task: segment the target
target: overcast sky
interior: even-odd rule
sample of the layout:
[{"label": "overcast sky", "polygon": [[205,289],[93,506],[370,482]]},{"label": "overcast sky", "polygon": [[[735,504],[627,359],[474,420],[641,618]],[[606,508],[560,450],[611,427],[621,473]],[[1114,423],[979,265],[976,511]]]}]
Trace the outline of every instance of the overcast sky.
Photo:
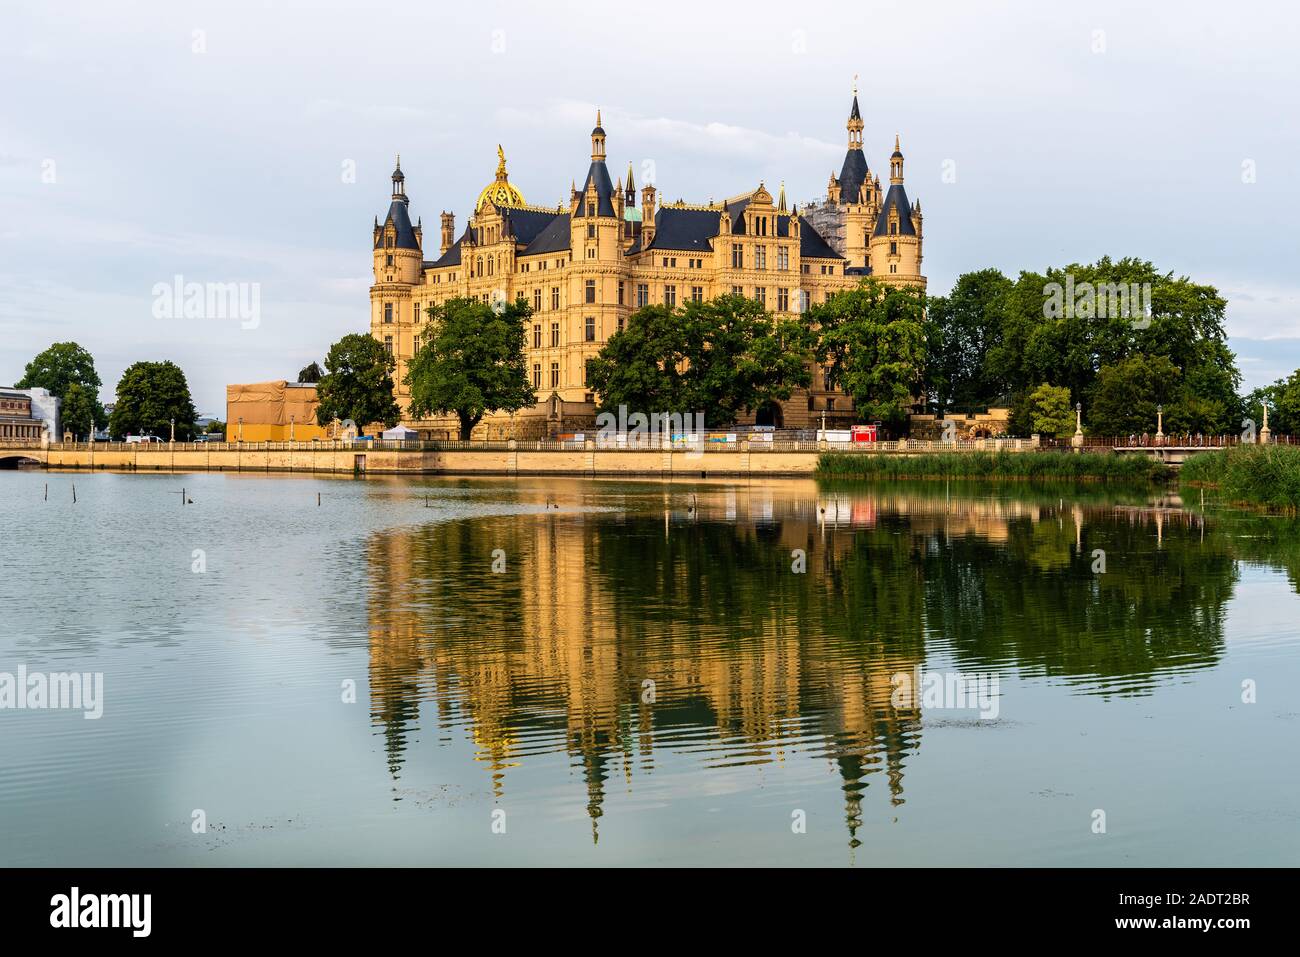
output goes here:
[{"label": "overcast sky", "polygon": [[[1249,388],[1300,368],[1300,66],[1300,11],[1290,3],[1041,3],[576,3],[110,2],[2,3],[0,24],[0,385],[17,380],[30,357],[53,341],[76,340],[94,353],[109,401],[122,370],[135,360],[171,358],[186,371],[199,411],[224,417],[224,384],[291,377],[344,333],[367,330],[371,224],[387,208],[394,154],[400,151],[413,215],[424,217],[427,251],[436,255],[438,212],[455,211],[459,230],[504,146],[512,179],[531,203],[555,205],[587,169],[595,107],[601,107],[612,173],[652,168],[665,198],[704,202],[783,180],[792,202],[819,197],[842,161],[854,74],[858,74],[868,163],[885,178],[895,132],[901,133],[909,194],[923,203],[929,289],[944,293],[961,272],[993,265],[1007,272],[1134,254],[1217,287],[1229,298],[1228,330]],[[190,282],[260,283],[260,320],[156,318],[153,287],[178,275]]]}]

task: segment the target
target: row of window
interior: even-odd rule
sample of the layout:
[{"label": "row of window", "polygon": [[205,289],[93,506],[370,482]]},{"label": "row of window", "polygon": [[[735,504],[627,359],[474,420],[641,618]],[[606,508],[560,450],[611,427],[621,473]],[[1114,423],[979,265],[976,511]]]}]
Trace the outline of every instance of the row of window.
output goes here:
[{"label": "row of window", "polygon": [[[639,309],[650,305],[650,283],[637,283],[635,291],[634,306]],[[790,288],[776,287],[775,311],[790,312]],[[662,303],[671,308],[678,304],[677,284],[663,284]],[[400,317],[400,303],[386,302],[383,308],[383,323],[390,324]],[[805,290],[795,290],[795,301],[800,311],[805,311],[811,303],[811,294]],[[596,303],[596,280],[586,280],[585,303]],[[755,286],[751,297],[766,306],[768,302],[768,287]],[[704,286],[692,285],[689,289],[689,300],[696,302],[704,302]],[[560,309],[560,287],[552,287],[550,291],[550,307],[553,312]],[[542,312],[542,290],[533,289],[533,312]],[[413,305],[413,318],[416,323],[422,321],[421,302]],[[618,302],[624,306],[625,283],[620,280]],[[744,286],[735,285],[730,288],[733,295],[745,295]],[[490,303],[490,294],[482,293],[481,302]],[[586,321],[589,327],[594,327],[594,317],[587,317]],[[541,325],[534,325],[536,336],[540,337]],[[833,293],[827,289],[824,294],[827,301]],[[559,323],[552,323],[552,329],[557,331]],[[594,333],[587,336],[588,341],[594,341]],[[896,268],[891,264],[891,273]],[[540,340],[534,345],[540,347]],[[559,345],[558,340],[551,345]]]},{"label": "row of window", "polygon": [[[477,256],[470,266],[469,277],[490,275],[503,270],[502,256],[499,254],[495,256]],[[518,269],[519,273],[530,273],[534,264],[539,271],[545,271],[550,267],[557,269],[563,268],[569,257],[561,257],[550,261],[546,260],[540,260],[535,263],[531,261],[519,263]]]},{"label": "row of window", "polygon": [[[560,387],[560,366],[558,362],[554,361],[550,363],[549,374],[549,386],[554,389]],[[541,363],[534,363],[532,367],[532,384],[534,389],[538,390],[542,388],[542,368]]]}]

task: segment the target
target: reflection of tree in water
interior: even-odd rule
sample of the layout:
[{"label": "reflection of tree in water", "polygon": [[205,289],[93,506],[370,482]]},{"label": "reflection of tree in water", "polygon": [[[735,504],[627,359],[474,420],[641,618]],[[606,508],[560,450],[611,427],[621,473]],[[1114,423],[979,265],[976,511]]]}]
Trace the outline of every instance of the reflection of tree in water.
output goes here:
[{"label": "reflection of tree in water", "polygon": [[[924,663],[944,651],[962,671],[1016,668],[1028,675],[1062,676],[1090,692],[1149,693],[1162,675],[1211,664],[1221,655],[1224,606],[1236,580],[1229,539],[1170,518],[1156,531],[1151,514],[1097,506],[1084,512],[1044,504],[944,500],[941,493],[854,501],[854,519],[835,529],[818,516],[815,500],[779,501],[762,514],[669,502],[667,529],[662,511],[479,519],[378,534],[370,541],[372,714],[383,728],[392,775],[399,775],[409,730],[432,717],[441,735],[469,734],[500,798],[509,768],[542,754],[563,752],[583,778],[594,838],[610,777],[653,772],[656,749],[686,753],[707,766],[784,762],[796,754],[825,759],[841,779],[851,840],[856,845],[866,787],[883,770],[892,806],[903,803],[903,767],[920,745],[921,712],[892,707],[890,677]],[[508,558],[507,574],[491,573],[492,551],[501,548]],[[1107,574],[1089,570],[1095,547],[1107,550]],[[807,573],[791,573],[792,549],[807,552]],[[645,680],[655,682],[655,702],[640,701]]]},{"label": "reflection of tree in water", "polygon": [[[1018,520],[1009,523],[1007,541],[997,546],[973,536],[937,538],[928,553],[925,572],[927,617],[932,636],[950,642],[958,667],[965,671],[1013,665],[1023,673],[1063,678],[1090,691],[1109,693],[1147,693],[1157,684],[1158,675],[1211,666],[1221,658],[1226,604],[1238,576],[1228,540],[1214,535],[1202,542],[1200,529],[1182,520],[1164,519],[1159,543],[1151,516],[1135,516],[1133,520],[1086,521],[1078,528],[1068,511],[1059,522],[1050,516],[1041,521]],[[1093,573],[1094,550],[1105,551],[1105,574]],[[1042,560],[1044,554],[1060,558],[1049,563]]]}]

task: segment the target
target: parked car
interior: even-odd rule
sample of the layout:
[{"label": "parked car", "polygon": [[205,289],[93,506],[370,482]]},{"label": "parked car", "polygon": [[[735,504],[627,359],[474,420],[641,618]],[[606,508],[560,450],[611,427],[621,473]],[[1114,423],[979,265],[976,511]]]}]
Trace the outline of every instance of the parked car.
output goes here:
[{"label": "parked car", "polygon": [[140,436],[127,435],[125,440],[128,444],[145,443],[162,443],[166,441],[159,437],[151,435],[138,435]]}]

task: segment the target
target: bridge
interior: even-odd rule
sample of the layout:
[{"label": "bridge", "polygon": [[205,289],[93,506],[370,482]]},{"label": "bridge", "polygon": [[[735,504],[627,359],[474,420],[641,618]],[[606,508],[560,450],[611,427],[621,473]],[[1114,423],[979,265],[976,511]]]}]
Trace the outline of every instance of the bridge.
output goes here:
[{"label": "bridge", "polygon": [[[806,440],[707,442],[693,449],[655,437],[639,436],[640,441],[613,443],[586,441],[366,441],[150,443],[43,443],[33,440],[0,440],[0,468],[35,467],[54,469],[121,471],[213,471],[359,474],[521,474],[705,476],[718,475],[802,475],[814,472],[821,452],[844,451],[856,454],[918,454],[942,452],[1006,451],[1020,453],[1048,451],[1061,455],[1069,440],[1039,444],[1025,439],[980,439],[946,443],[939,440],[904,440],[867,443],[834,443]],[[1145,454],[1177,468],[1191,455],[1224,447],[1220,445],[1103,445],[1090,440],[1084,450],[1128,455]]]}]

